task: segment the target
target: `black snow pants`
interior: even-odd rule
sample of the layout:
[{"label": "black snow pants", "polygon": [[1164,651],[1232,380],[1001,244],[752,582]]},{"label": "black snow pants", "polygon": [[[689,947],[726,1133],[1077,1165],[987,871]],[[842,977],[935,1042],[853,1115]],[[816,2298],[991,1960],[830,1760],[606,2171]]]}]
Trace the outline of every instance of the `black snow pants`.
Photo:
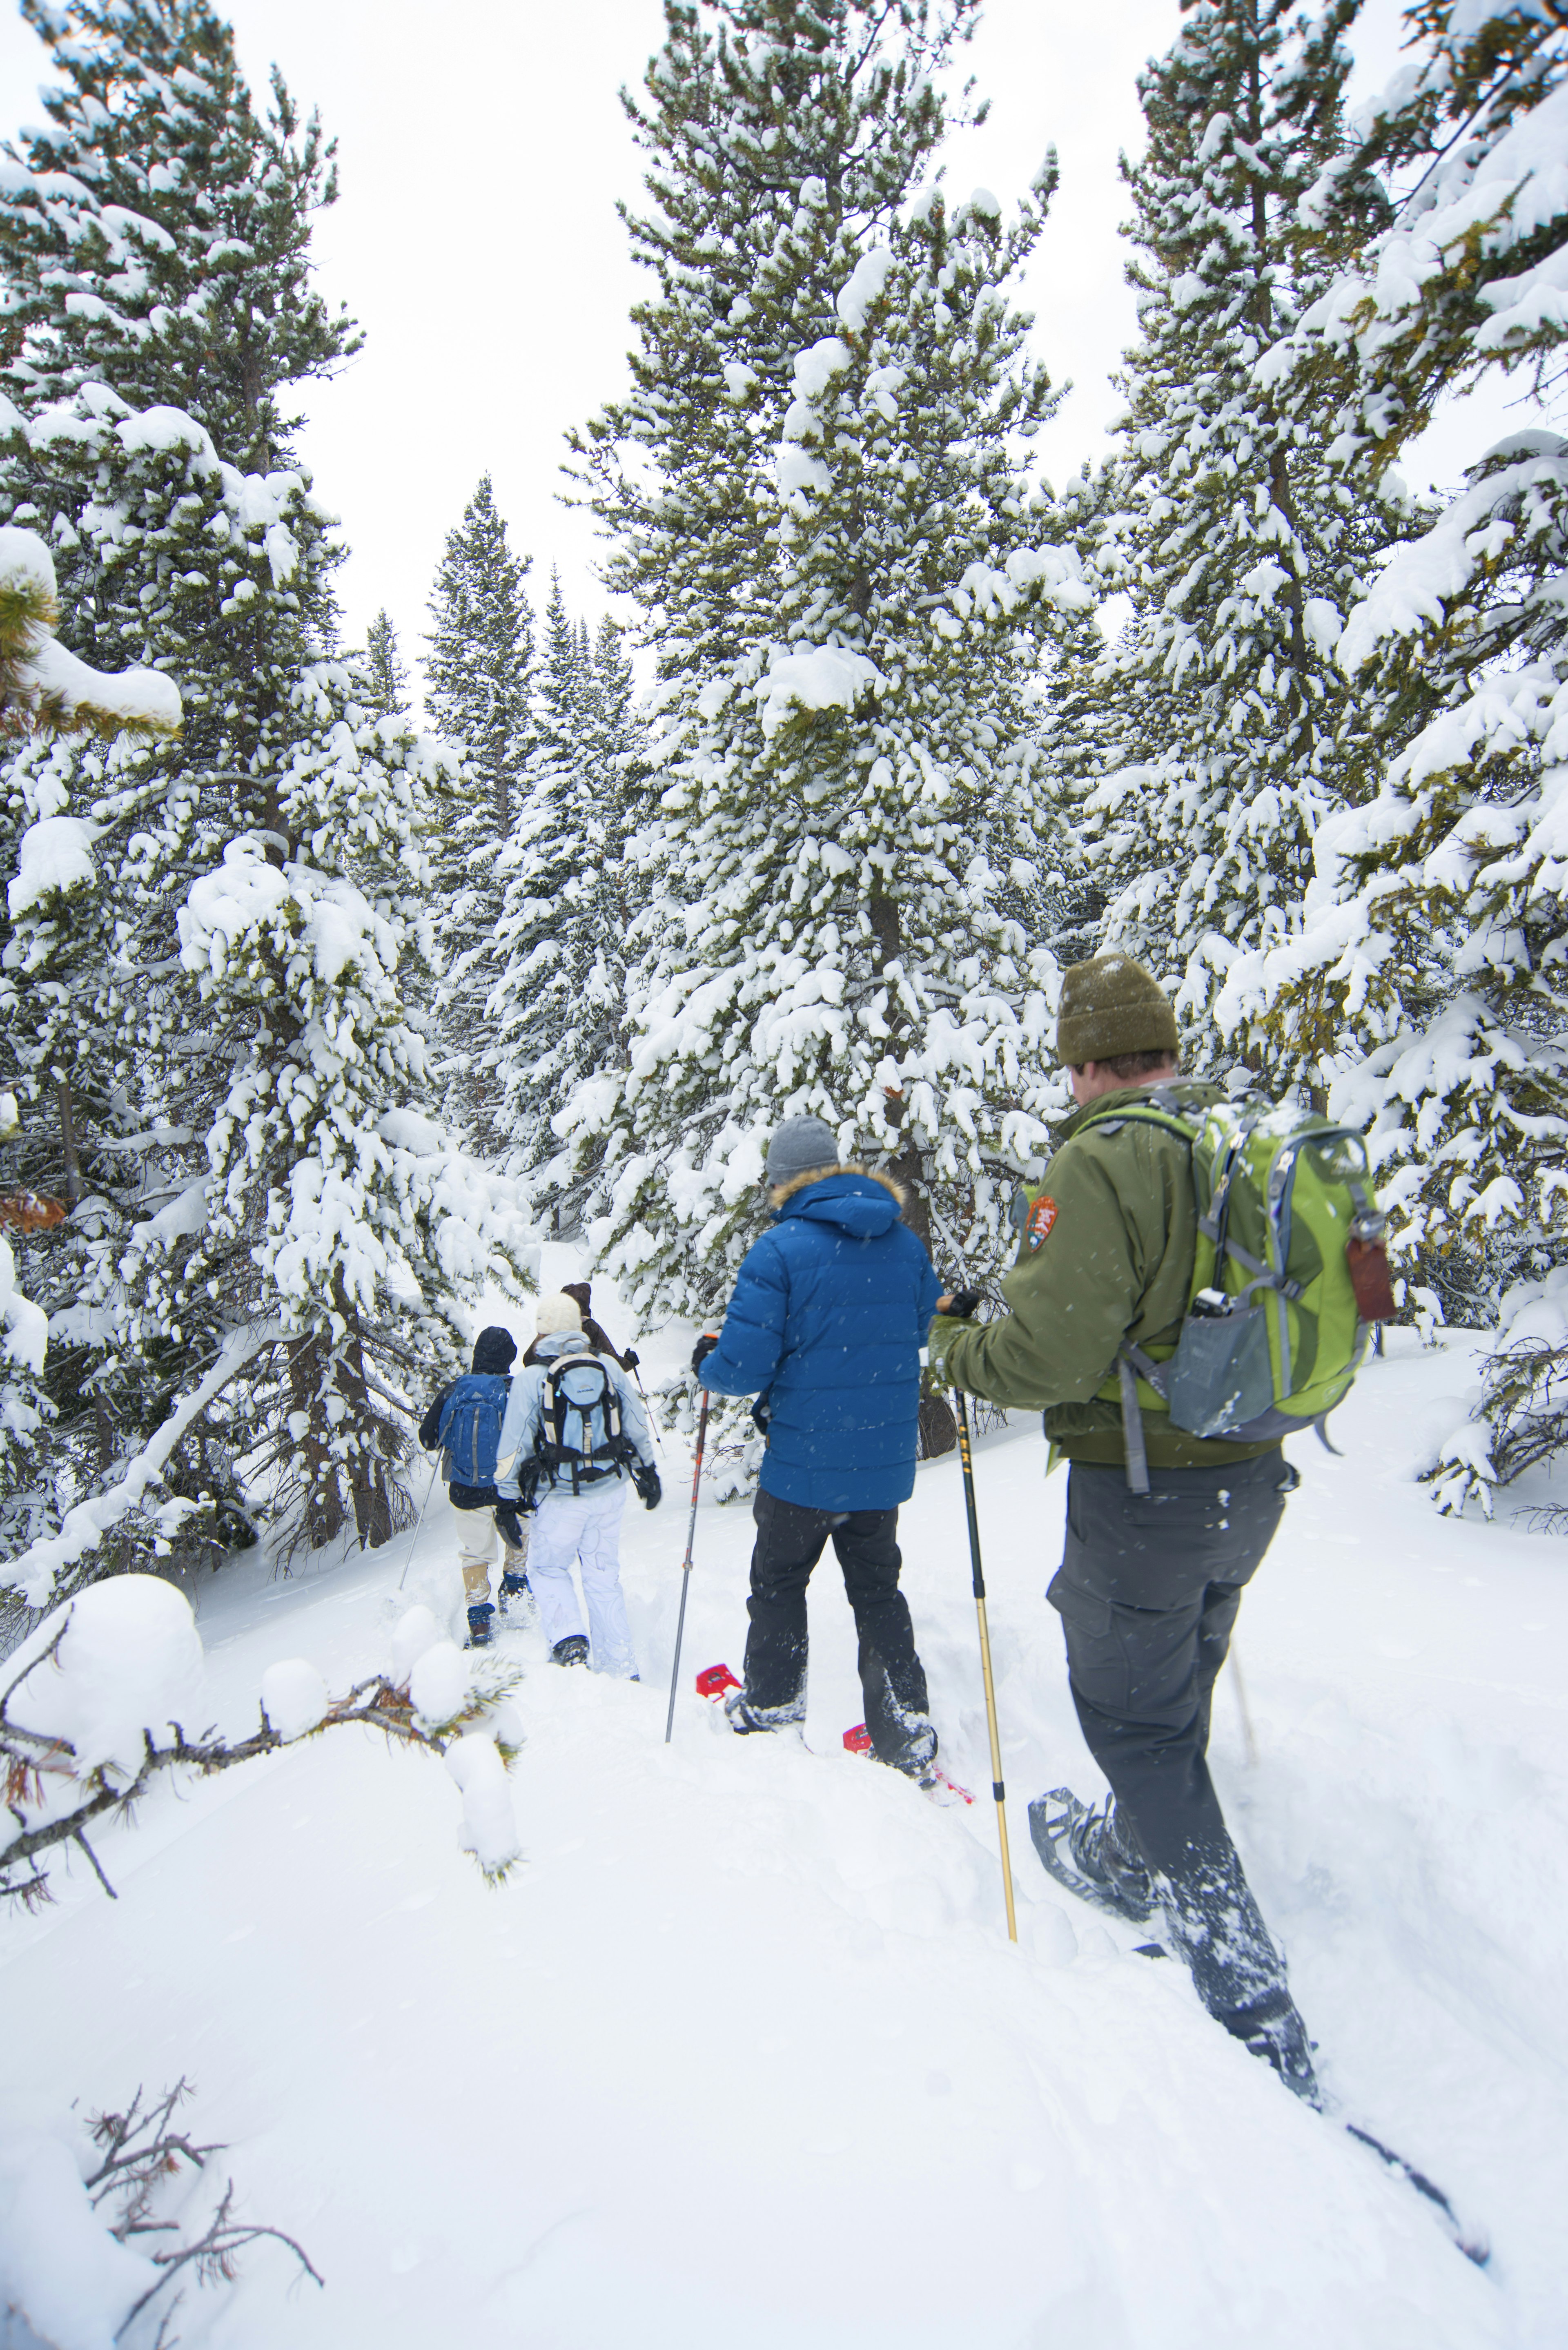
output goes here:
[{"label": "black snow pants", "polygon": [[1120,1468],[1074,1463],[1070,1471],[1064,1559],[1046,1595],[1064,1620],[1071,1690],[1084,1736],[1113,1790],[1120,1837],[1143,1858],[1205,2005],[1236,2031],[1284,1995],[1284,1970],[1248,1887],[1223,1818],[1206,1761],[1214,1684],[1226,1657],[1241,1596],[1276,1531],[1298,1474],[1277,1451],[1217,1470],[1150,1470],[1150,1492],[1135,1496]]},{"label": "black snow pants", "polygon": [[927,1680],[916,1648],[909,1607],[898,1586],[902,1557],[896,1539],[898,1510],[831,1513],[790,1503],[762,1491],[753,1505],[757,1534],[751,1567],[750,1627],[743,1662],[747,1707],[772,1726],[782,1726],[805,1718],[808,1642],[806,1587],[831,1534],[858,1633],[858,1664],[865,1699],[867,1724],[877,1759],[905,1770],[916,1769],[936,1754],[936,1732],[929,1718]]}]

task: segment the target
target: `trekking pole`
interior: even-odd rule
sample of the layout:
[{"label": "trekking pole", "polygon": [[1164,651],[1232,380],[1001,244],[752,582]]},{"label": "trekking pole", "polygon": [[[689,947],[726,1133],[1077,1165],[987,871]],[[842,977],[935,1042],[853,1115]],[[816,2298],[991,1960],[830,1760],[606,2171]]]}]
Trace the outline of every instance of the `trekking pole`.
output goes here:
[{"label": "trekking pole", "polygon": [[964,1487],[972,1570],[972,1586],[976,1605],[990,1741],[993,1797],[995,1801],[1009,1937],[1016,1944],[1017,1932],[1005,1807],[1005,1797],[982,1569],[967,1403],[962,1390],[955,1388],[960,1451]]},{"label": "trekking pole", "polygon": [[1244,1683],[1238,1649],[1232,1642],[1229,1652],[1243,1734],[1246,1761],[1250,1768],[1256,1768],[1258,1761],[1258,1748]]},{"label": "trekking pole", "polygon": [[424,1516],[428,1509],[440,1467],[439,1454],[427,1492],[420,1512],[398,1588],[401,1592],[416,1548]]},{"label": "trekking pole", "polygon": [[682,1567],[682,1580],[665,1740],[667,1745],[671,1741],[673,1719],[679,1679],[684,1622],[692,1562],[701,1474],[711,1400],[709,1390],[703,1388],[697,1436],[690,1519],[686,1549]]},{"label": "trekking pole", "polygon": [[634,1367],[631,1373],[645,1411],[653,1440],[656,1454],[661,1466],[665,1464],[665,1461],[659,1428],[638,1369]]}]

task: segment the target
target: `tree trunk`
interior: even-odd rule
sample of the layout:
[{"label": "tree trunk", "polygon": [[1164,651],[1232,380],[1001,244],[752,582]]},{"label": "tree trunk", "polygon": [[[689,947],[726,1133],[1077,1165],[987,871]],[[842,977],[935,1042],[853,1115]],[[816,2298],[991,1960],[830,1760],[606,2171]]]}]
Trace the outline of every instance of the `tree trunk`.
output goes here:
[{"label": "tree trunk", "polygon": [[[919,1151],[910,1141],[890,1163],[888,1171],[906,1195],[903,1221],[919,1241],[929,1257],[932,1255],[930,1206],[923,1185]],[[922,1458],[934,1458],[955,1449],[959,1438],[953,1410],[940,1395],[930,1391],[923,1375],[919,1416],[919,1451]],[[879,893],[870,899],[868,916],[877,949],[879,969],[897,960],[902,944],[897,901]],[[904,1096],[888,1090],[888,1120],[896,1128],[902,1125]],[[896,1014],[888,1019],[894,1041],[903,1023]]]},{"label": "tree trunk", "polygon": [[83,1183],[78,1146],[75,1131],[72,1097],[69,1078],[62,1075],[55,1077],[62,1149],[65,1201],[68,1212],[74,1212],[82,1196]]}]

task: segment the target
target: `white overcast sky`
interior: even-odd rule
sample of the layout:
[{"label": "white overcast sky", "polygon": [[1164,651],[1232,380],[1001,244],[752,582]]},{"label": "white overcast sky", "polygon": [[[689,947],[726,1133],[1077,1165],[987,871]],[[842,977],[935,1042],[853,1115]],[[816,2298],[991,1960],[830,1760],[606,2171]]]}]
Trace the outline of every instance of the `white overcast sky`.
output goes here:
[{"label": "white overcast sky", "polygon": [[[339,580],[352,641],[385,603],[410,661],[419,653],[432,575],[445,537],[486,469],[517,548],[532,556],[536,607],[557,562],[574,609],[602,610],[591,522],[557,503],[564,432],[624,385],[628,309],[645,280],[630,265],[615,201],[639,196],[639,162],[617,95],[622,83],[638,84],[663,28],[657,0],[231,0],[243,63],[259,93],[275,59],[305,108],[316,105],[338,141],[342,197],[317,228],[320,281],[367,328],[367,350],[331,384],[309,387],[306,454],[353,551]],[[1145,57],[1168,47],[1179,22],[1177,0],[992,0],[962,67],[992,103],[988,123],[952,140],[947,177],[958,194],[984,184],[1007,204],[1029,183],[1050,143],[1061,155],[1061,187],[1023,296],[1036,316],[1036,342],[1055,380],[1075,386],[1041,443],[1043,470],[1058,484],[1100,449],[1116,401],[1107,379],[1135,331],[1118,225],[1127,212],[1117,152],[1141,143],[1135,76]],[[0,17],[0,123],[7,132],[34,119],[47,53],[9,8]],[[1397,52],[1397,0],[1372,0],[1357,42],[1358,82],[1381,83]],[[1431,470],[1451,480],[1464,460],[1457,435],[1441,435]]]}]

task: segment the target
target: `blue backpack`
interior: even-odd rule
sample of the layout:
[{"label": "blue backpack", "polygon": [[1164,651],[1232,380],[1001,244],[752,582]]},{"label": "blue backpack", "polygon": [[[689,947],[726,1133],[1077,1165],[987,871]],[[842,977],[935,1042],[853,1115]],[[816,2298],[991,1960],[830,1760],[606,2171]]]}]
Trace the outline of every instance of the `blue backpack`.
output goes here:
[{"label": "blue backpack", "polygon": [[437,1437],[444,1451],[447,1482],[478,1489],[493,1487],[497,1473],[499,1439],[508,1400],[510,1379],[504,1376],[470,1373],[459,1378],[447,1396],[441,1409]]}]

